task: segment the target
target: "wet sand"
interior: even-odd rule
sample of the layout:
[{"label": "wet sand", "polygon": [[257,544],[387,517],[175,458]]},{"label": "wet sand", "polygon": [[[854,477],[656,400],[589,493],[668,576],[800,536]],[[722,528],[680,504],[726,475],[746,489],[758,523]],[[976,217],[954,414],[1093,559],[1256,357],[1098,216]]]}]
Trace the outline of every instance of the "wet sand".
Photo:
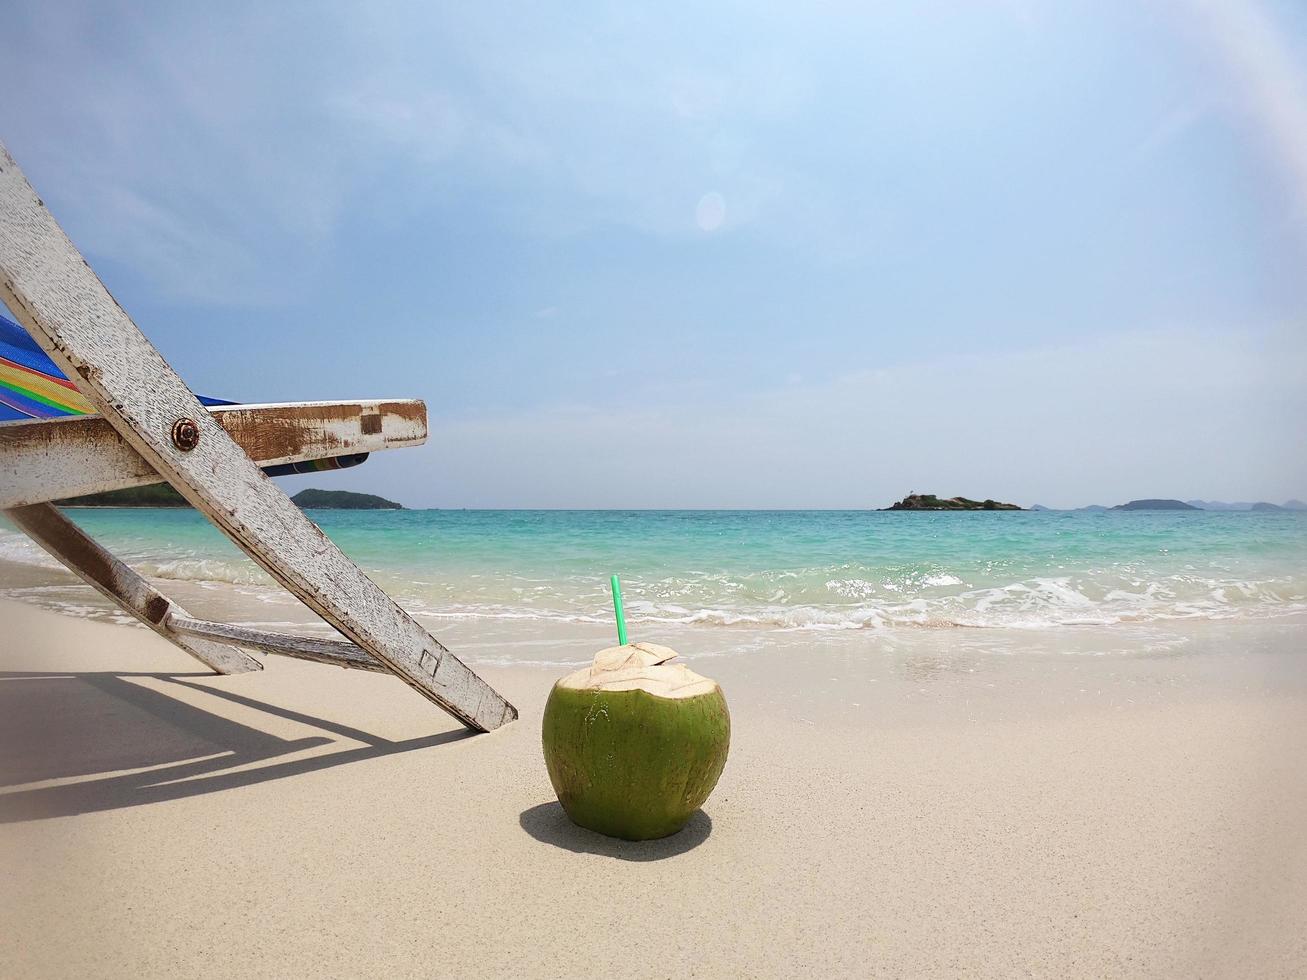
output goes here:
[{"label": "wet sand", "polygon": [[440,634],[522,709],[518,724],[473,738],[397,680],[272,657],[264,672],[219,679],[149,632],[0,601],[0,866],[4,867],[0,976],[490,975],[777,976],[816,974],[906,976],[1301,976],[1307,973],[1307,638],[1302,621],[1086,630],[959,639],[957,630],[835,639],[714,629],[662,636],[726,689],[735,725],[731,757],[717,790],[685,832],[661,842],[623,844],[572,827],[554,800],[539,752],[539,719],[549,686],[565,667],[507,665],[530,649],[559,662],[597,650],[608,637],[559,626],[497,659],[510,637],[480,623],[452,624]]}]

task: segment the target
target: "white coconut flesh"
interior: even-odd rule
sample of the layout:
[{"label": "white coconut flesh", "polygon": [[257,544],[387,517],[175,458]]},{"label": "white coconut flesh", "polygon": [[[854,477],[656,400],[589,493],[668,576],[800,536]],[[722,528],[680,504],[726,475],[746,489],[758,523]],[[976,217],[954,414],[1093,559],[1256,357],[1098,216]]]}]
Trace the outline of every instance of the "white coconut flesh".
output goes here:
[{"label": "white coconut flesh", "polygon": [[683,664],[669,663],[679,655],[670,648],[656,644],[642,642],[604,649],[595,656],[592,665],[573,672],[557,682],[559,687],[580,690],[597,690],[614,692],[640,690],[657,697],[669,699],[686,699],[710,693],[717,688],[716,682],[695,673]]}]

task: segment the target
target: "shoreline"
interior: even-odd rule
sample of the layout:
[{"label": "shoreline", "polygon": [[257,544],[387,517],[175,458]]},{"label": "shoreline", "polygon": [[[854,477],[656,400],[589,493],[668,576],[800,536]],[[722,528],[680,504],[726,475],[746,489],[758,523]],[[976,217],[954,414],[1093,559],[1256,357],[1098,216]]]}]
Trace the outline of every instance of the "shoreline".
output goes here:
[{"label": "shoreline", "polygon": [[[538,748],[540,711],[559,666],[477,666],[523,713],[518,723],[475,738],[393,678],[270,657],[262,673],[216,678],[152,633],[2,601],[0,857],[11,872],[8,944],[0,947],[4,975],[216,976],[299,972],[559,975],[589,968],[621,976],[847,973],[866,975],[1302,975],[1307,958],[1307,843],[1300,830],[1307,803],[1307,669],[1301,624],[1189,624],[1182,647],[1145,656],[1059,655],[1036,646],[986,658],[957,654],[940,631],[922,631],[875,650],[823,644],[765,645],[734,655],[678,645],[692,667],[722,682],[733,713],[733,751],[717,790],[685,832],[661,842],[626,845],[571,827],[554,801]],[[475,663],[478,653],[444,631],[440,636]],[[597,649],[599,631],[566,642]]]},{"label": "shoreline", "polygon": [[[1300,596],[1282,605],[1219,609],[1216,614],[1149,614],[1114,617],[1110,610],[1063,610],[1062,617],[1018,622],[974,622],[964,618],[922,618],[911,615],[912,603],[902,598],[900,610],[884,606],[877,615],[849,605],[703,609],[697,612],[673,605],[649,612],[638,600],[627,602],[627,620],[644,633],[665,633],[695,645],[715,634],[722,646],[752,645],[769,639],[825,645],[876,639],[887,643],[919,633],[947,632],[959,647],[1001,648],[1010,642],[1024,649],[1032,638],[1045,638],[1047,646],[1066,636],[1072,646],[1103,629],[1122,638],[1120,648],[1150,647],[1152,634],[1186,635],[1191,629],[1242,624],[1300,624],[1307,629],[1307,605]],[[480,646],[481,633],[493,635],[496,643],[510,647],[538,647],[537,636],[564,637],[567,644],[611,633],[611,613],[605,591],[598,598],[603,608],[554,608],[526,603],[509,607],[498,599],[481,606],[439,601],[441,596],[412,594],[413,583],[370,567],[368,572],[433,633],[451,631]],[[290,627],[333,636],[331,629],[251,564],[240,563],[241,577],[213,580],[205,557],[192,555],[175,562],[195,566],[189,572],[153,574],[148,562],[139,569],[162,590],[199,615],[245,625]],[[132,620],[44,553],[22,561],[0,556],[0,600],[22,601],[72,615],[120,623]],[[545,662],[565,666],[587,662],[588,653],[575,653]],[[945,575],[943,583],[961,585],[959,578]],[[226,557],[214,557],[227,571]]]}]

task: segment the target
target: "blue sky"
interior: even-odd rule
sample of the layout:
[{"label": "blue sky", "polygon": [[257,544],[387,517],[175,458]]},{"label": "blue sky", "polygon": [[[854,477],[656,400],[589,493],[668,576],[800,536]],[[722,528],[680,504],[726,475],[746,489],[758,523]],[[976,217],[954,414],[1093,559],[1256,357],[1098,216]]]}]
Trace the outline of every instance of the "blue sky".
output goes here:
[{"label": "blue sky", "polygon": [[0,40],[6,75],[0,136],[120,301],[198,391],[248,401],[368,396],[425,397],[433,430],[426,448],[379,455],[357,471],[288,482],[379,491],[414,506],[882,506],[913,489],[1065,506],[1151,496],[1281,500],[1307,491],[1307,10],[1292,2],[1047,2],[945,3],[633,5],[248,4],[197,5],[19,4]]}]

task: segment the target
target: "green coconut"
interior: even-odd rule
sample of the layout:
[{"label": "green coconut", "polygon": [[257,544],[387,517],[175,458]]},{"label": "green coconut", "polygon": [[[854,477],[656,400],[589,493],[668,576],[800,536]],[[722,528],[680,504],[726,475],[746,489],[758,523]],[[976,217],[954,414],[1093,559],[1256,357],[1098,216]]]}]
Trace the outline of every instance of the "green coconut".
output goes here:
[{"label": "green coconut", "polygon": [[544,753],[551,782],[567,814],[576,824],[606,835],[631,840],[657,839],[680,831],[712,792],[724,767],[729,749],[730,721],[726,701],[718,684],[670,661],[678,655],[672,649],[645,642],[601,650],[592,664],[557,681],[544,711],[542,734]]}]

